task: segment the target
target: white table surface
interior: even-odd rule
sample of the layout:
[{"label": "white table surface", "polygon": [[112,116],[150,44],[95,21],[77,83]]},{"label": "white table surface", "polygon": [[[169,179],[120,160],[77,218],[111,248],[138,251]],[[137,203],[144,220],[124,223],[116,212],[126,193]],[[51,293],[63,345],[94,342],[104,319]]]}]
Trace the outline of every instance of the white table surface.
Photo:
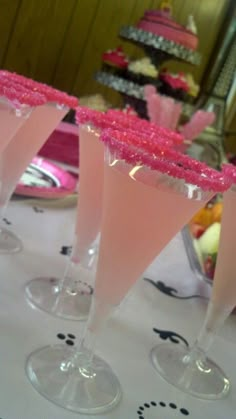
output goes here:
[{"label": "white table surface", "polygon": [[[148,419],[169,419],[186,417],[179,411],[182,407],[189,411],[189,418],[226,419],[236,418],[236,364],[235,355],[236,349],[234,335],[236,316],[227,323],[222,337],[217,338],[211,354],[231,378],[232,388],[230,395],[225,400],[209,402],[198,400],[178,391],[162,379],[153,368],[149,360],[149,352],[154,345],[162,342],[159,335],[153,332],[153,328],[173,331],[183,336],[191,344],[195,338],[205,315],[206,301],[198,298],[185,300],[173,298],[157,290],[154,286],[140,278],[120,307],[111,319],[98,344],[97,353],[108,361],[118,376],[123,389],[123,397],[120,404],[112,411],[106,414],[93,416],[79,415],[56,406],[42,397],[33,389],[24,372],[25,359],[30,352],[44,345],[63,342],[56,337],[59,332],[64,334],[73,333],[78,339],[84,323],[58,319],[30,307],[24,298],[24,286],[27,281],[36,276],[59,276],[63,271],[68,257],[60,253],[61,247],[70,245],[72,240],[75,208],[45,208],[37,204],[37,208],[42,208],[43,212],[36,212],[28,202],[11,201],[6,217],[11,223],[8,227],[20,236],[24,243],[24,251],[14,256],[0,256],[1,275],[0,284],[0,328],[1,332],[0,355],[1,364],[0,419],[71,419],[75,418]],[[166,285],[176,287],[179,296],[210,292],[209,286],[199,282],[190,269],[180,233],[172,241],[159,257],[148,269],[145,276],[156,281],[161,279]],[[143,403],[156,402],[157,406],[146,408]],[[169,403],[176,403],[177,409],[170,408]],[[144,407],[142,416],[138,412],[140,406]],[[160,401],[165,402],[166,407],[159,406]]]}]

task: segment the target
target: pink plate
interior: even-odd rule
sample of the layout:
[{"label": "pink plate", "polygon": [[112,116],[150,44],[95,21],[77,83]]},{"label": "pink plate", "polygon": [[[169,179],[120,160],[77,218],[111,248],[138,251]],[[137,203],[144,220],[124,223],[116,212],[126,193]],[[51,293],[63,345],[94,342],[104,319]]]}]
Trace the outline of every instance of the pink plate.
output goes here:
[{"label": "pink plate", "polygon": [[77,178],[58,166],[50,162],[43,158],[39,157],[35,157],[22,176],[15,190],[15,194],[20,195],[28,196],[51,199],[56,198],[61,198],[71,194],[75,192],[77,182]]}]

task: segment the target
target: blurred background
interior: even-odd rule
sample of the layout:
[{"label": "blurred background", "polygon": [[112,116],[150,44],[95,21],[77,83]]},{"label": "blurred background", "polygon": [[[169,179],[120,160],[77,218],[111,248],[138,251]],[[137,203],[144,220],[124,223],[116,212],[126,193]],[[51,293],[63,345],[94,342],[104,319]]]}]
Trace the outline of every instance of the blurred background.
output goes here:
[{"label": "blurred background", "polygon": [[[1,13],[0,18],[0,62],[1,68],[5,68],[53,85],[79,97],[87,95],[100,93],[114,104],[119,104],[120,95],[114,91],[96,82],[93,76],[100,66],[102,53],[109,48],[114,48],[118,45],[122,45],[126,53],[133,58],[140,57],[140,49],[136,46],[117,38],[121,25],[135,25],[146,9],[159,8],[161,0],[39,0],[0,0]],[[187,19],[190,14],[194,15],[199,37],[199,51],[202,56],[201,64],[197,66],[191,66],[191,71],[197,83],[201,85],[202,91],[207,90],[208,77],[220,49],[228,27],[227,23],[234,7],[235,0],[173,0],[174,19],[181,24],[186,24]],[[236,116],[231,105],[230,117],[226,124],[228,132],[236,132]],[[172,62],[173,70],[189,71],[189,64]],[[234,149],[232,136],[228,135],[228,141]]]}]

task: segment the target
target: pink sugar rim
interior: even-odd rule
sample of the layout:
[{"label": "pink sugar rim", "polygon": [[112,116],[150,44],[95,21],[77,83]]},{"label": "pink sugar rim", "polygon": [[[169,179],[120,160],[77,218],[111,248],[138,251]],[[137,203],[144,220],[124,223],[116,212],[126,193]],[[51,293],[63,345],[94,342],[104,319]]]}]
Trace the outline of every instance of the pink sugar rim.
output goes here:
[{"label": "pink sugar rim", "polygon": [[0,76],[7,78],[18,83],[28,89],[34,92],[37,92],[41,94],[45,95],[48,101],[58,103],[58,104],[67,106],[70,108],[75,108],[78,104],[78,100],[75,96],[71,96],[66,93],[52,87],[48,85],[34,80],[26,77],[22,75],[4,70],[0,70]]},{"label": "pink sugar rim", "polygon": [[121,111],[117,110],[109,110],[105,113],[98,111],[85,107],[76,107],[76,123],[90,123],[101,129],[105,129],[110,128],[138,131],[144,132],[151,137],[154,135],[159,138],[160,141],[168,143],[170,145],[183,143],[184,137],[180,134],[142,119],[133,115],[128,115]]},{"label": "pink sugar rim", "polygon": [[[136,143],[127,143],[127,137],[122,132],[117,130],[107,129],[102,132],[100,139],[128,163],[135,164],[143,164],[154,170],[161,172],[175,178],[182,179],[191,184],[196,185],[206,191],[223,192],[230,187],[231,183],[225,175],[188,156],[183,155],[179,152],[175,152],[178,157],[178,160],[173,160],[172,150],[169,148],[170,154],[168,157],[168,150],[164,148],[164,155],[159,149],[159,152],[155,151],[155,154],[148,152],[144,149],[138,148],[138,144],[142,142],[137,139]],[[183,157],[186,164],[183,163]]]},{"label": "pink sugar rim", "polygon": [[[137,133],[137,129],[142,132],[143,136],[145,136],[146,142],[151,144],[151,140],[155,133],[151,131],[150,132],[142,131],[142,128],[130,121],[126,121],[123,119],[119,118],[119,121],[117,121],[107,113],[92,110],[88,108],[85,109],[80,107],[76,115],[76,122],[84,124],[91,124],[97,128],[100,128],[101,130],[110,128],[119,130],[124,131],[127,133],[131,133],[131,135]],[[168,147],[173,147],[173,141],[169,138],[165,138],[164,136],[156,135],[155,140],[162,144],[164,144]],[[150,144],[151,147],[153,146]]]},{"label": "pink sugar rim", "polygon": [[169,144],[162,141],[162,137],[158,136],[153,133],[140,132],[128,130],[118,134],[118,130],[113,130],[113,134],[111,131],[111,135],[119,135],[119,140],[131,146],[134,146],[144,150],[148,153],[159,154],[162,158],[179,164],[177,165],[182,165],[191,170],[196,167],[196,170],[203,172],[206,174],[208,170],[213,170],[203,162],[199,165],[200,162],[176,150],[169,146]]},{"label": "pink sugar rim", "polygon": [[112,116],[115,120],[119,121],[119,118],[125,121],[135,124],[135,126],[143,131],[150,131],[154,132],[159,135],[165,136],[167,138],[172,140],[174,144],[182,144],[184,140],[184,138],[181,134],[171,130],[167,128],[162,127],[152,122],[150,122],[144,119],[142,119],[134,115],[128,115],[125,113],[119,110],[109,110],[108,109],[107,114]]},{"label": "pink sugar rim", "polygon": [[32,92],[25,88],[9,80],[3,79],[0,76],[0,94],[4,96],[16,106],[18,101],[18,103],[28,105],[33,107],[37,106],[42,105],[47,102],[45,96],[37,92]]}]

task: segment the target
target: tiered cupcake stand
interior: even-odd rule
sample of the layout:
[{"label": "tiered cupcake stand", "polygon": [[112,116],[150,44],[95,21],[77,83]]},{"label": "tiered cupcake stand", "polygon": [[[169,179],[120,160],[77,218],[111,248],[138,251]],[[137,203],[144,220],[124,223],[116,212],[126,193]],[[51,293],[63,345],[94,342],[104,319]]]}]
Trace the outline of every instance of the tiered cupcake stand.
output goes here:
[{"label": "tiered cupcake stand", "polygon": [[[142,48],[147,56],[149,56],[152,62],[157,68],[166,61],[171,60],[176,60],[181,61],[195,65],[199,65],[201,57],[199,53],[191,50],[157,35],[132,26],[123,26],[119,32],[119,36],[124,39],[129,41]],[[107,71],[99,71],[95,73],[95,78],[98,82],[119,92],[122,96],[124,103],[132,106],[141,117],[147,117],[146,104],[144,98],[144,86],[136,82],[128,80],[125,75],[119,75],[113,74]],[[187,116],[191,115],[193,111],[193,106],[187,103],[181,102],[183,106],[183,114]]]}]

